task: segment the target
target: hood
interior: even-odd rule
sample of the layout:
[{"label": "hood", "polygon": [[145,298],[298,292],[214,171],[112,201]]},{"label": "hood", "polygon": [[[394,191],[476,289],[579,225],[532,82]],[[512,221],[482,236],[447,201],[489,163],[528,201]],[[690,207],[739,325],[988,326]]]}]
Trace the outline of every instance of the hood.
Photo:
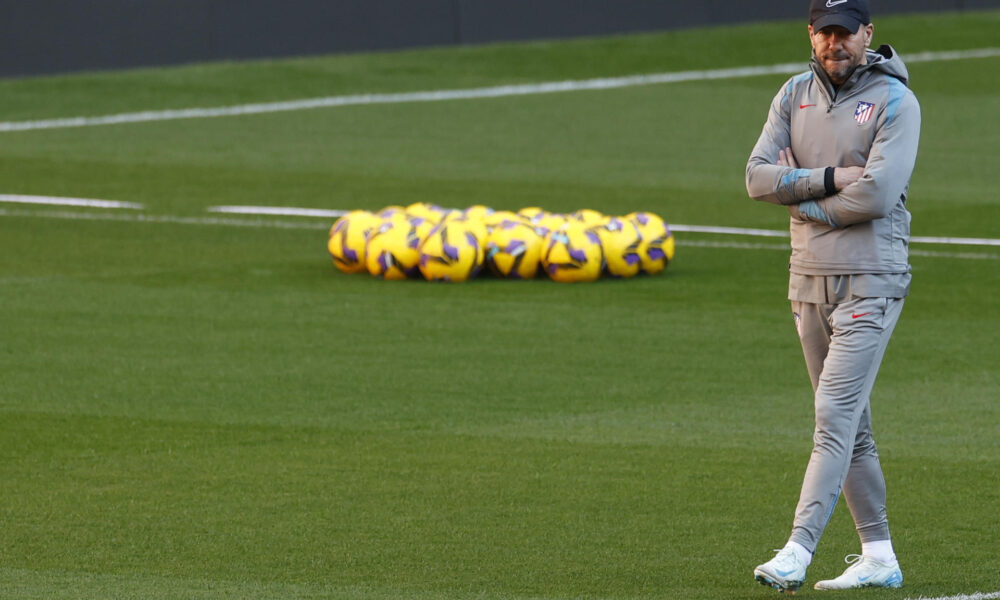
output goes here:
[{"label": "hood", "polygon": [[888,75],[896,78],[906,85],[908,85],[908,71],[902,60],[891,46],[887,45],[881,45],[878,49],[873,51],[870,49],[866,51],[868,65],[864,65],[858,68],[859,71],[867,67],[873,70],[884,72]]}]

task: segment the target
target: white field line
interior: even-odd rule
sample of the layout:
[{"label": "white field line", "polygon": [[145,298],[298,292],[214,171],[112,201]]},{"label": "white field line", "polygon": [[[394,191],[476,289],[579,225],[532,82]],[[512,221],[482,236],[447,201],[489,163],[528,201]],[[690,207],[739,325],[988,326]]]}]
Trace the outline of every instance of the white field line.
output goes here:
[{"label": "white field line", "polygon": [[338,217],[346,215],[350,211],[307,208],[259,206],[258,206],[215,206],[205,209],[209,212],[218,213],[253,215],[272,215],[295,216],[318,217]]},{"label": "white field line", "polygon": [[686,232],[705,233],[731,235],[745,235],[749,236],[786,238],[790,237],[789,232],[785,231],[760,229],[706,226],[688,225],[680,225],[670,224],[671,231]]},{"label": "white field line", "polygon": [[[0,122],[0,133],[9,132],[94,126],[199,118],[211,118],[250,115],[348,106],[480,99],[592,90],[605,90],[647,85],[737,78],[801,72],[808,68],[806,64],[797,62],[779,64],[614,77],[546,82],[478,88],[334,96],[228,106],[147,111],[88,117],[72,117],[25,121]],[[912,63],[999,57],[1000,48],[915,53],[904,57],[905,62]]]},{"label": "white field line", "polygon": [[[92,213],[88,212],[12,210],[0,208],[0,217],[7,216],[11,217],[90,221],[111,221],[155,224],[160,223],[202,226],[216,226],[273,229],[329,230],[332,223],[318,223],[310,221],[286,221],[271,219],[244,219],[229,217],[188,217],[172,215],[154,215],[130,213]],[[790,251],[788,244],[773,244],[684,239],[677,242],[680,246],[756,250]],[[963,252],[929,251],[910,248],[910,255],[937,258],[950,258],[972,260],[1000,260],[1000,254]],[[680,231],[687,226],[671,226],[672,231]]]},{"label": "white field line", "polygon": [[965,238],[943,237],[913,236],[910,242],[938,244],[962,245],[1000,246],[1000,239]]},{"label": "white field line", "polygon": [[[350,211],[342,210],[287,207],[257,206],[216,206],[206,209],[210,212],[237,214],[257,215],[306,216],[317,217],[337,217],[345,215]],[[739,235],[763,237],[788,238],[790,234],[786,231],[760,229],[673,224],[669,226],[672,231],[732,235]],[[928,237],[916,236],[911,238],[911,242],[954,245],[971,245],[1000,246],[1000,239],[963,238],[949,237]]]},{"label": "white field line", "polygon": [[[788,231],[724,227],[686,225],[669,225],[672,231],[736,235],[758,236],[765,237],[791,237]],[[912,236],[910,242],[919,243],[957,245],[1000,246],[1000,239],[921,236]]]},{"label": "white field line", "polygon": [[[685,239],[675,242],[681,246],[754,250],[772,250],[789,252],[790,248],[787,244],[769,244],[745,242],[737,242],[694,240]],[[1000,260],[1000,254],[963,252],[932,251],[910,248],[908,255],[933,258],[952,258],[970,260]]]},{"label": "white field line", "polygon": [[75,198],[42,196],[0,194],[0,202],[7,203],[85,207],[113,209],[120,208],[140,210],[145,207],[141,204],[108,200]]},{"label": "white field line", "polygon": [[979,592],[971,594],[963,594],[941,597],[927,597],[909,598],[906,600],[995,600],[1000,599],[1000,592],[986,593],[977,593]]},{"label": "white field line", "polygon": [[271,219],[244,219],[221,217],[189,217],[170,215],[155,215],[128,213],[93,213],[62,211],[40,211],[12,210],[0,208],[0,216],[65,220],[94,221],[107,221],[160,224],[160,223],[203,226],[221,226],[255,228],[328,230],[332,224],[300,221],[283,221]]}]

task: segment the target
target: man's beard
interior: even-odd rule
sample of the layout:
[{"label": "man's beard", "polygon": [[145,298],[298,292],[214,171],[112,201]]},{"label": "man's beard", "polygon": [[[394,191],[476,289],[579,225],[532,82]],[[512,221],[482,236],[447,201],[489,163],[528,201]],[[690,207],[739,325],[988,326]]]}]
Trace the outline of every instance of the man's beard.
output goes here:
[{"label": "man's beard", "polygon": [[[838,52],[840,53],[827,54],[822,57],[821,63],[831,80],[838,85],[844,83],[852,75],[854,70],[859,66],[860,62],[855,60],[848,53]],[[828,67],[826,63],[827,59],[832,59],[845,60],[845,62],[833,67]]]}]

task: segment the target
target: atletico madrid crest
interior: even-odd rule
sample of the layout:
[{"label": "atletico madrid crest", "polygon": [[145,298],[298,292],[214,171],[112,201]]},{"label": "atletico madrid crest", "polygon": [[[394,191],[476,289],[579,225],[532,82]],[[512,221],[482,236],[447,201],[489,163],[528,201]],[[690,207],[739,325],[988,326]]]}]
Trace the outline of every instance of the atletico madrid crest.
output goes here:
[{"label": "atletico madrid crest", "polygon": [[874,111],[874,104],[861,101],[857,106],[854,117],[859,124],[863,124],[869,121]]}]

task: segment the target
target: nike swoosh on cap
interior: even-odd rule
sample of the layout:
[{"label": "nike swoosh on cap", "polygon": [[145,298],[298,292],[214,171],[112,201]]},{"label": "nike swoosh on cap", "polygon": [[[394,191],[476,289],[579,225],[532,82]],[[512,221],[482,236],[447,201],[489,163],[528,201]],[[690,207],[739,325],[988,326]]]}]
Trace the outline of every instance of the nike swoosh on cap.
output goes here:
[{"label": "nike swoosh on cap", "polygon": [[835,1],[831,0],[827,0],[826,5],[827,8],[832,8],[836,6],[847,2],[849,0],[839,0]]}]

